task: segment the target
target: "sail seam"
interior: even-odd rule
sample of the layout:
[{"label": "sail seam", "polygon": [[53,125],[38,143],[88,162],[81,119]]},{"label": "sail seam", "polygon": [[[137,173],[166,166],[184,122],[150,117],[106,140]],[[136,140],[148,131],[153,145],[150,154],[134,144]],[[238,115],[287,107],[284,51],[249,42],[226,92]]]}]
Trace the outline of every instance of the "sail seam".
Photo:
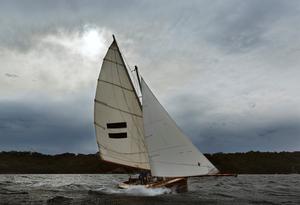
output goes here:
[{"label": "sail seam", "polygon": [[123,110],[109,105],[103,102],[96,99],[95,98],[95,102],[101,104],[110,108],[113,109],[117,110],[121,112],[128,113],[126,114],[134,115],[134,116],[142,118],[142,116],[134,113]]},{"label": "sail seam", "polygon": [[115,51],[119,50],[117,48],[110,47],[108,48]]},{"label": "sail seam", "polygon": [[108,156],[109,158],[113,158],[121,161],[134,163],[147,164],[149,163],[147,162],[133,161],[121,159],[116,157],[111,157],[113,156],[106,155],[102,153],[101,155],[104,156]]},{"label": "sail seam", "polygon": [[133,155],[138,154],[145,153],[147,152],[134,152],[128,153],[124,152],[126,153],[122,152],[118,152],[112,149],[110,149],[106,147],[99,143],[100,147],[101,149],[101,147],[109,151],[110,151],[114,152],[118,154]]},{"label": "sail seam", "polygon": [[180,147],[186,147],[181,145],[177,145],[175,146],[171,146],[167,147],[154,150],[150,151],[150,153],[152,153],[159,152],[159,151],[172,149]]},{"label": "sail seam", "polygon": [[134,92],[134,90],[130,89],[120,85],[103,80],[99,79],[98,80],[98,81],[113,85],[119,87],[128,91]]},{"label": "sail seam", "polygon": [[[123,164],[123,162],[115,162],[105,159],[100,156],[101,160],[101,161],[114,164],[118,165],[122,165],[123,166],[132,168],[136,169],[145,170],[150,170],[150,168],[145,167],[144,166],[144,165],[139,166],[135,166],[126,164]],[[143,166],[142,168],[141,166],[142,166]]]},{"label": "sail seam", "polygon": [[103,60],[105,61],[109,61],[108,62],[116,64],[124,67],[124,65],[115,61],[108,59],[104,58]]},{"label": "sail seam", "polygon": [[101,125],[95,121],[94,120],[94,124],[98,126],[104,130],[105,130],[105,127]]}]

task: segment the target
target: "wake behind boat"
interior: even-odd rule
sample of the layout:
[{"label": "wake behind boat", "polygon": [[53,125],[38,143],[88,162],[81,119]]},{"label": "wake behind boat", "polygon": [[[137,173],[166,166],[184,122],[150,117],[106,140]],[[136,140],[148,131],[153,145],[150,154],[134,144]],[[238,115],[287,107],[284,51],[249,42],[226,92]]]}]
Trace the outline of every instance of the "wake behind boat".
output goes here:
[{"label": "wake behind boat", "polygon": [[[117,43],[115,37],[104,58],[98,81],[95,99],[94,110],[94,120],[96,135],[100,156],[102,160],[142,170],[150,173],[147,177],[143,176],[138,178],[134,178],[120,184],[119,188],[128,188],[132,186],[141,185],[147,188],[154,188],[165,187],[174,189],[178,191],[187,189],[187,177],[210,175],[215,175],[220,171],[199,151],[183,133],[154,95],[144,80],[139,75],[136,67],[137,76],[139,87],[135,87],[128,71]],[[137,89],[142,94],[141,101],[139,100]]]}]

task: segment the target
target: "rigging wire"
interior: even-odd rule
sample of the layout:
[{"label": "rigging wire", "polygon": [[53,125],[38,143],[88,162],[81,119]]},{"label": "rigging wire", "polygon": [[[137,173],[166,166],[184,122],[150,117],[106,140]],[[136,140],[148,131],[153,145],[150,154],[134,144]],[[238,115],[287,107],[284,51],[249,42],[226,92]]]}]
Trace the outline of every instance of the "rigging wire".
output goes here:
[{"label": "rigging wire", "polygon": [[[130,76],[131,80],[132,81],[134,85],[134,89],[136,90],[138,96],[140,99],[140,97],[142,94],[137,80],[137,76],[132,74],[135,70],[134,68],[133,70],[127,62],[127,61],[126,57],[121,53],[123,53],[121,48],[118,45],[118,47],[121,57],[123,60],[125,64],[125,68],[126,66],[130,72],[128,72]],[[141,104],[141,101],[139,98],[140,101]]]}]

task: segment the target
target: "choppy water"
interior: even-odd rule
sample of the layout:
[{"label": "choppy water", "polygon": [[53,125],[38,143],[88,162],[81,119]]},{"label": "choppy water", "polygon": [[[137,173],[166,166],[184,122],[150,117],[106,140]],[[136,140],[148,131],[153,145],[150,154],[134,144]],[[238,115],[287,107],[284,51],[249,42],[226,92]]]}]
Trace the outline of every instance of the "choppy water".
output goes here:
[{"label": "choppy water", "polygon": [[120,205],[124,204],[129,205],[141,204],[145,205],[162,204],[182,204],[186,205],[191,204],[300,204],[300,175],[240,175],[237,177],[222,177],[216,178],[212,177],[202,178],[193,178],[189,179],[189,191],[186,193],[174,193],[170,190],[166,189],[156,189],[150,190],[139,187],[128,190],[120,190],[116,187],[117,183],[127,179],[128,175],[84,175],[80,174],[68,175],[59,174],[57,175],[0,175],[0,204],[95,204]]}]

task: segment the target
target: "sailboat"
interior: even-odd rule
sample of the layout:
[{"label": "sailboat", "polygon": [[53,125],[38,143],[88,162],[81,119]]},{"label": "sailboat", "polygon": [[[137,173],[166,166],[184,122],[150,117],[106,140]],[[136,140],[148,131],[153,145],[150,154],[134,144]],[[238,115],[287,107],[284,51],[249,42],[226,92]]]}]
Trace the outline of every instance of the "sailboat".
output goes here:
[{"label": "sailboat", "polygon": [[[183,190],[187,189],[187,178],[194,176],[214,175],[220,171],[201,153],[183,133],[168,113],[160,103],[142,77],[140,77],[136,66],[136,72],[139,86],[135,86],[115,38],[113,35],[113,40],[103,60],[97,84],[94,107],[94,122],[97,141],[101,160],[123,166],[131,167],[148,173],[144,181],[139,178],[132,178],[125,182],[119,183],[119,188],[127,188],[138,185],[144,186],[147,188],[166,187],[178,190]],[[140,89],[142,95],[140,100],[137,89]]]}]

